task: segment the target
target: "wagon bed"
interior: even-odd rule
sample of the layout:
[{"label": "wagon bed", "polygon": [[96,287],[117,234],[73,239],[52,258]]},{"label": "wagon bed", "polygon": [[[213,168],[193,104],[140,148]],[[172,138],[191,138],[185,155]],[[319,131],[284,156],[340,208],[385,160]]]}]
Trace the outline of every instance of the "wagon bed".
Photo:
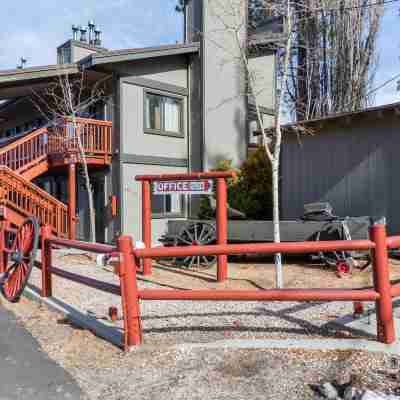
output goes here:
[{"label": "wagon bed", "polygon": [[[233,243],[258,242],[273,242],[273,225],[272,221],[238,220],[228,220],[228,242]],[[281,238],[281,242],[297,242],[313,240],[318,231],[321,231],[327,223],[326,221],[304,221],[300,220],[283,220],[280,222]],[[356,240],[369,238],[369,234],[368,230],[371,224],[371,217],[365,216],[361,217],[348,217],[347,222],[352,239]],[[167,230],[164,237],[172,237],[177,236],[183,227],[194,222],[207,223],[215,226],[215,220],[201,220],[195,219],[181,220],[169,220],[167,226]],[[333,221],[328,224],[340,228],[340,222]]]}]

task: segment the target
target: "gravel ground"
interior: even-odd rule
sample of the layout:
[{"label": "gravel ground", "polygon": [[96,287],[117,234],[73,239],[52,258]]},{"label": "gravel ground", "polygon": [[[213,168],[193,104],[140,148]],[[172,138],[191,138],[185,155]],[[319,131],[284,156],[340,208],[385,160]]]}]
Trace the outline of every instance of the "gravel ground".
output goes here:
[{"label": "gravel ground", "polygon": [[[170,348],[171,344],[194,342],[208,342],[226,338],[281,338],[355,337],[327,325],[332,320],[353,310],[350,303],[340,303],[218,302],[144,302],[141,307],[143,320],[145,344],[126,355],[112,345],[65,321],[61,316],[23,298],[20,304],[7,305],[38,340],[46,352],[74,376],[90,400],[105,399],[115,400],[136,399],[311,399],[315,398],[307,384],[353,376],[357,386],[387,392],[400,386],[400,381],[389,378],[384,373],[390,366],[392,357],[382,354],[351,351],[326,352],[267,350],[225,350]],[[231,264],[230,269],[230,281],[219,285],[212,280],[215,271],[178,273],[156,267],[153,275],[138,284],[143,287],[215,288],[219,287],[240,288],[271,287],[273,280],[272,265]],[[54,282],[54,296],[84,311],[105,319],[109,305],[120,306],[119,298],[55,277]],[[291,265],[287,270],[286,276],[292,287],[343,286],[364,286],[370,278],[362,275],[346,280],[337,280],[331,272],[305,268],[300,265]],[[66,270],[118,284],[118,278],[109,272],[94,266],[90,259],[81,255],[56,256],[54,264]],[[35,270],[31,282],[37,284],[39,276]]]},{"label": "gravel ground", "polygon": [[[193,342],[208,342],[221,339],[256,338],[306,338],[312,335],[316,338],[327,337],[361,337],[332,325],[332,320],[352,312],[352,303],[346,302],[319,303],[247,302],[205,302],[147,301],[141,303],[141,311],[145,344],[171,344]],[[144,288],[214,289],[218,288],[241,289],[267,288],[273,286],[273,266],[269,264],[253,264],[230,264],[230,279],[224,283],[215,282],[215,269],[197,272],[168,269],[162,266],[156,266],[152,276],[144,278],[139,277],[139,287]],[[108,307],[112,305],[118,308],[119,315],[122,315],[120,300],[118,296],[101,292],[61,278],[53,277],[53,295],[81,310],[99,318],[107,318]],[[365,286],[369,284],[369,274],[356,275],[353,279],[338,279],[331,271],[291,264],[287,268],[286,278],[290,287],[338,287]],[[57,255],[54,263],[68,271],[87,276],[103,281],[119,284],[119,278],[103,268],[95,266],[91,259],[83,255]],[[35,270],[30,281],[35,285],[40,286],[40,271]],[[122,329],[122,320],[115,324],[116,329]]]}]

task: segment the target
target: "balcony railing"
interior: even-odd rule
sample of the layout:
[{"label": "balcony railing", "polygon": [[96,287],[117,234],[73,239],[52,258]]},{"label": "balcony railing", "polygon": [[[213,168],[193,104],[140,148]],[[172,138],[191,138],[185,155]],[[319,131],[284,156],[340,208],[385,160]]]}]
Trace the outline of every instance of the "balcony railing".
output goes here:
[{"label": "balcony railing", "polygon": [[0,166],[0,205],[8,207],[24,217],[31,216],[37,217],[41,224],[50,224],[56,236],[66,236],[68,229],[68,210],[67,206],[17,173],[5,166]]},{"label": "balcony railing", "polygon": [[0,165],[5,166],[21,174],[38,163],[46,159],[48,151],[48,135],[47,128],[41,128],[14,142],[0,149]]},{"label": "balcony railing", "polygon": [[69,117],[64,119],[58,126],[51,128],[49,139],[49,154],[68,154],[75,153],[79,156],[82,150],[87,157],[96,157],[107,158],[111,156],[112,148],[112,122],[108,121],[96,120],[79,118],[75,118],[75,122]]}]

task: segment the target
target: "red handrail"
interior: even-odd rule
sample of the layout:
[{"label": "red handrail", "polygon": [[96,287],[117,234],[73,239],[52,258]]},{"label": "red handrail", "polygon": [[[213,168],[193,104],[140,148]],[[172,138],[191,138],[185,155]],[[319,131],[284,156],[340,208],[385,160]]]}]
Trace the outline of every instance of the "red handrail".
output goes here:
[{"label": "red handrail", "polygon": [[139,175],[135,177],[135,181],[149,181],[147,182],[156,181],[167,181],[190,180],[207,179],[230,178],[234,178],[236,175],[234,171],[214,171],[210,172],[200,172],[177,174],[171,174],[149,175]]},{"label": "red handrail", "polygon": [[33,216],[37,217],[41,223],[50,225],[54,233],[60,236],[65,236],[68,231],[68,211],[67,206],[22,176],[5,166],[0,166],[0,205],[4,206],[13,210],[24,217]]},{"label": "red handrail", "polygon": [[111,156],[112,148],[112,121],[106,121],[78,118],[73,119],[66,116],[58,126],[51,128],[51,134],[49,138],[49,154],[70,153],[76,153],[79,157],[80,147],[81,147],[86,156],[103,157]]},{"label": "red handrail", "polygon": [[22,173],[39,162],[47,158],[48,148],[48,135],[47,128],[41,128],[14,142],[0,149],[0,165],[5,166],[18,173]]}]

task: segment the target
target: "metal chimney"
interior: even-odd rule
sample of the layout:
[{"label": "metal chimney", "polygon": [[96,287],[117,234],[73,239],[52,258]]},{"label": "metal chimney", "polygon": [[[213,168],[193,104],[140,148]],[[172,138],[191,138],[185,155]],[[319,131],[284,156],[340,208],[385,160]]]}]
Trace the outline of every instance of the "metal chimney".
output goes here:
[{"label": "metal chimney", "polygon": [[94,44],[95,46],[100,47],[102,43],[101,40],[101,33],[102,33],[99,26],[97,25],[94,30],[95,35]]},{"label": "metal chimney", "polygon": [[76,24],[72,25],[73,40],[76,41],[78,40],[78,36],[79,28]]},{"label": "metal chimney", "polygon": [[85,27],[80,26],[79,29],[81,34],[80,41],[83,42],[87,42],[86,34],[87,32],[87,28]]},{"label": "metal chimney", "polygon": [[94,34],[95,24],[93,20],[89,20],[88,22],[89,36],[89,43],[90,45],[94,45],[94,39],[95,41]]},{"label": "metal chimney", "polygon": [[20,59],[20,63],[21,64],[17,65],[17,69],[24,69],[25,66],[27,62],[27,59],[25,57],[21,57]]}]

